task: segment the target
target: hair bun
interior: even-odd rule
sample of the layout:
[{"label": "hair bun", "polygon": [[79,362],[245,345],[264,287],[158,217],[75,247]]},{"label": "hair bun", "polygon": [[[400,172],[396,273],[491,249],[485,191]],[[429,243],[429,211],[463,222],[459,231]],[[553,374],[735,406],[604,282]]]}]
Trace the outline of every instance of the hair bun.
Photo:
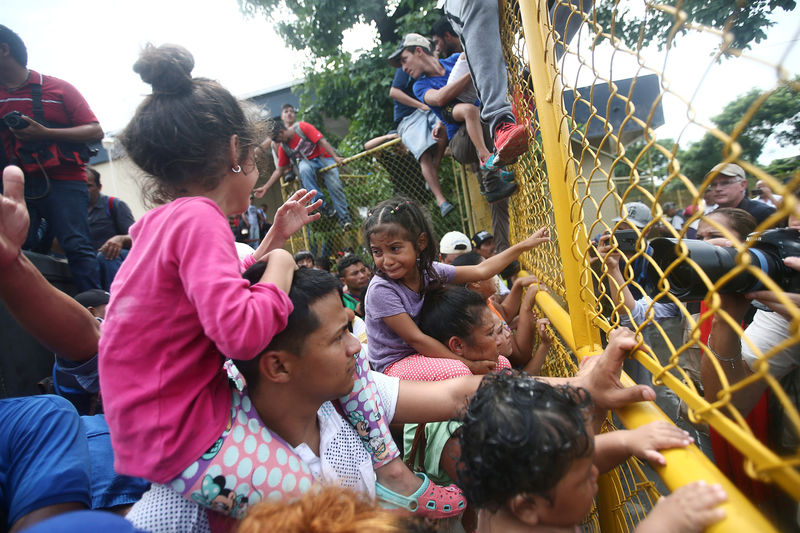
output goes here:
[{"label": "hair bun", "polygon": [[192,79],[191,72],[194,66],[194,60],[192,54],[184,47],[173,44],[166,44],[156,47],[148,43],[133,67],[134,71],[139,74],[142,80],[152,86],[154,94],[168,94],[172,95],[184,93],[191,91],[192,85]]}]

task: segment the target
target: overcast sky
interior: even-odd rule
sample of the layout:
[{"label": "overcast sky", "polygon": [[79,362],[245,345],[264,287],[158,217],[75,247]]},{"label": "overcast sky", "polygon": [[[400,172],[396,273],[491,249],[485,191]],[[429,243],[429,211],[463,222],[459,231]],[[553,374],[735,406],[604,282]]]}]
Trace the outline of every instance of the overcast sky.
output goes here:
[{"label": "overcast sky", "polygon": [[[77,87],[87,99],[107,132],[117,131],[124,126],[149,88],[139,80],[131,68],[142,46],[148,41],[157,44],[172,42],[185,46],[194,54],[196,64],[194,75],[217,79],[235,94],[245,95],[286,83],[302,75],[303,55],[287,49],[268,22],[262,18],[250,19],[242,15],[236,0],[2,0],[2,23],[16,31],[26,43],[29,53],[29,66],[35,70],[65,79]],[[773,88],[777,80],[774,68],[761,66],[750,60],[728,60],[719,65],[713,65],[693,103],[700,120],[705,121],[720,111],[724,104],[753,87]],[[687,99],[691,98],[709,63],[709,55],[714,39],[690,37],[682,40],[670,54],[666,75],[673,87]],[[788,14],[780,12],[779,23],[768,31],[769,38],[749,53],[775,64],[792,45],[783,66],[792,76],[800,72],[800,47],[797,42],[800,25],[800,9]],[[658,130],[659,137],[678,137],[686,123],[685,106],[667,98],[664,103],[667,125]],[[633,62],[617,54],[614,60],[613,74],[617,79],[628,77],[635,71]],[[799,154],[800,148],[780,149],[772,145],[762,159]],[[697,139],[703,131],[683,131],[683,140]],[[649,64],[660,69],[663,60],[654,51]],[[609,57],[598,50],[596,58]],[[369,32],[358,31],[360,37]]]}]

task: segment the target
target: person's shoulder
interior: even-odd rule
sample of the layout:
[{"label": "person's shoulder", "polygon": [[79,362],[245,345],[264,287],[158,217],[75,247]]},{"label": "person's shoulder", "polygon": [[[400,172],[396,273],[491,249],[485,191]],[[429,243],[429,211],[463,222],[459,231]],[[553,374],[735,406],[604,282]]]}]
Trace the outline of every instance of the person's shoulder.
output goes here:
[{"label": "person's shoulder", "polygon": [[54,76],[43,74],[30,70],[30,74],[29,79],[31,83],[40,83],[43,90],[56,88],[77,91],[77,89],[69,82],[63,79]]},{"label": "person's shoulder", "polygon": [[764,202],[753,200],[748,198],[744,198],[744,200],[740,204],[740,208],[744,210],[749,212],[755,216],[760,215],[769,215],[776,211],[776,208]]},{"label": "person's shoulder", "polygon": [[413,81],[411,77],[405,72],[400,68],[396,68],[393,79],[393,86],[398,87],[403,87],[408,85],[409,81]]},{"label": "person's shoulder", "polygon": [[312,124],[307,122],[301,121],[296,122],[296,123],[299,128],[305,132],[306,131],[318,131],[316,127]]},{"label": "person's shoulder", "polygon": [[440,62],[444,65],[452,67],[458,60],[461,55],[461,52],[455,52],[446,58],[442,59],[440,59]]}]

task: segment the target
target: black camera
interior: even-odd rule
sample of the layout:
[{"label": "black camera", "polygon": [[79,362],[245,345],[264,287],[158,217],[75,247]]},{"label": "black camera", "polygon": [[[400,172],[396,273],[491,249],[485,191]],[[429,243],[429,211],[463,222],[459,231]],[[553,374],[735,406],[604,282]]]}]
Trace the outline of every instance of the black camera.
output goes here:
[{"label": "black camera", "polygon": [[3,121],[8,128],[18,130],[23,129],[29,126],[28,122],[24,120],[24,116],[21,112],[17,111],[11,111],[2,117]]},{"label": "black camera", "polygon": [[[699,300],[705,298],[709,288],[698,273],[700,269],[713,284],[736,267],[737,250],[732,247],[717,246],[698,240],[667,238],[655,238],[650,243],[652,249],[651,258],[665,272],[683,253],[681,248],[685,247],[687,258],[673,268],[667,276],[670,293],[682,300]],[[800,230],[780,228],[765,231],[751,246],[747,251],[750,257],[750,265],[761,270],[786,292],[800,293],[800,273],[786,266],[783,261],[786,257],[800,257]],[[741,272],[720,287],[719,292],[725,294],[740,294],[763,289],[763,284],[753,275],[748,272]],[[658,292],[657,285],[660,275],[652,264],[648,264],[646,278],[646,291],[651,294]]]},{"label": "black camera", "polygon": [[[622,229],[612,232],[606,232],[603,234],[598,236],[592,241],[595,247],[599,247],[601,238],[606,235],[612,235],[618,251],[623,253],[629,257],[633,255],[638,251],[636,245],[637,240],[639,237],[640,233],[633,229]],[[646,245],[647,241],[643,239]]]}]

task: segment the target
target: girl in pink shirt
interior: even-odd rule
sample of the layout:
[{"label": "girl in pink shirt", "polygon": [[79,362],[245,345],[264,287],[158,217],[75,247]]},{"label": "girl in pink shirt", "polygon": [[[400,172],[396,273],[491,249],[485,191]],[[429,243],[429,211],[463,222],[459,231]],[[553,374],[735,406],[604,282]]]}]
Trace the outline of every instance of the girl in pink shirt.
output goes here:
[{"label": "girl in pink shirt", "polygon": [[[274,225],[257,251],[240,265],[226,217],[245,212],[258,172],[254,158],[257,132],[238,102],[227,90],[212,80],[190,77],[194,58],[182,46],[147,47],[133,68],[153,89],[123,133],[122,142],[129,156],[149,177],[148,196],[160,205],[143,216],[130,230],[134,245],[115,280],[99,350],[99,374],[118,472],[169,485],[189,499],[238,518],[255,502],[308,491],[312,481],[310,471],[284,441],[264,427],[245,390],[232,389],[223,367],[225,358],[251,360],[285,327],[292,308],[288,295],[295,266],[292,256],[280,247],[292,233],[321,215],[312,213],[322,202],[310,203],[314,193],[298,192],[277,212]],[[406,495],[419,491],[421,480],[404,467],[384,421],[376,387],[362,370],[367,364],[357,366],[353,392],[340,402],[347,412],[359,412],[368,423],[370,436],[382,438],[385,445],[373,458],[379,481]],[[251,288],[240,270],[258,260],[268,263],[264,275]],[[438,489],[429,483],[423,491],[429,498]]]}]

